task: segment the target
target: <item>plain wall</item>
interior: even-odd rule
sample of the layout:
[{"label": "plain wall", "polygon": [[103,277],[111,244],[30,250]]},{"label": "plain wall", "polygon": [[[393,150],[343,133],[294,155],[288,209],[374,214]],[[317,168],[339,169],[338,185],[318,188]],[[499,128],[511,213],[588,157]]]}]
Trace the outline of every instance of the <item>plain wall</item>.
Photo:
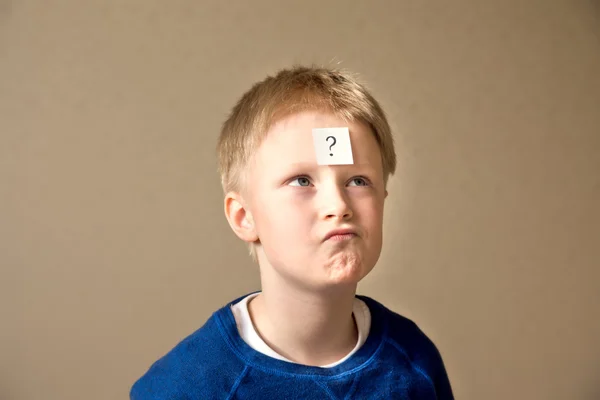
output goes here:
[{"label": "plain wall", "polygon": [[441,350],[457,399],[599,399],[600,395],[600,9],[599,1],[315,1],[197,1],[185,0],[1,1],[0,9],[0,400],[126,399],[132,383],[157,359],[204,323],[212,312],[237,296],[259,288],[258,270],[226,223],[214,150],[220,126],[237,98],[256,81],[294,63],[337,65],[359,73],[385,108],[393,126],[399,162],[386,204],[383,253],[376,268],[360,285],[358,290],[417,322]]}]

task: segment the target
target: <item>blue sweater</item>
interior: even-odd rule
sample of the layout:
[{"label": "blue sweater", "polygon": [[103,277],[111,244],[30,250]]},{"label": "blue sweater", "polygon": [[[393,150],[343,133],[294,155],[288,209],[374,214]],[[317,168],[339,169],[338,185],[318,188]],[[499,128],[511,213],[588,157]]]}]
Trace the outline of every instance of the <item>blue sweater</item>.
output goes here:
[{"label": "blue sweater", "polygon": [[265,355],[253,349],[240,337],[230,306],[241,300],[244,296],[240,297],[214,313],[202,327],[182,341],[164,356],[153,364],[149,369],[133,386],[130,393],[131,400],[258,399],[262,400],[281,399],[325,400],[342,399],[403,399],[422,400],[431,399],[452,400],[453,395],[441,356],[432,341],[410,320],[391,311],[377,301],[365,296],[356,295],[369,306],[371,314],[371,328],[366,341],[360,349],[344,362],[331,368],[314,367],[282,361]]}]

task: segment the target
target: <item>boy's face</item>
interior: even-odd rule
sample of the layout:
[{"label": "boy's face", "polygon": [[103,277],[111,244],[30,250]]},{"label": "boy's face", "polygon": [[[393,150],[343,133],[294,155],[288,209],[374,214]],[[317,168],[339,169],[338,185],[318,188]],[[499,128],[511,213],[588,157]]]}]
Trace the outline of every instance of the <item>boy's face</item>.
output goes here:
[{"label": "boy's face", "polygon": [[[387,195],[384,185],[381,154],[372,130],[362,122],[348,123],[328,112],[307,111],[285,117],[273,125],[256,153],[248,171],[246,183],[248,207],[264,254],[258,249],[260,268],[270,267],[287,281],[305,288],[317,289],[342,284],[355,284],[370,272],[379,258],[382,244],[382,225],[384,200]],[[312,136],[312,128],[349,127],[354,165],[317,165]],[[350,228],[356,233],[348,238],[325,239],[332,230]]]}]

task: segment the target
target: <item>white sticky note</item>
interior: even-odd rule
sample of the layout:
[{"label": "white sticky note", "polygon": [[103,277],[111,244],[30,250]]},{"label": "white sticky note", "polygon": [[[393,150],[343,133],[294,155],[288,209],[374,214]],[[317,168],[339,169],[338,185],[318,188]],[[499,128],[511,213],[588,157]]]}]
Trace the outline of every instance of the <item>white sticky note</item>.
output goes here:
[{"label": "white sticky note", "polygon": [[340,127],[338,128],[314,128],[312,132],[317,161],[318,165],[344,165],[353,164],[352,150],[348,127]]}]

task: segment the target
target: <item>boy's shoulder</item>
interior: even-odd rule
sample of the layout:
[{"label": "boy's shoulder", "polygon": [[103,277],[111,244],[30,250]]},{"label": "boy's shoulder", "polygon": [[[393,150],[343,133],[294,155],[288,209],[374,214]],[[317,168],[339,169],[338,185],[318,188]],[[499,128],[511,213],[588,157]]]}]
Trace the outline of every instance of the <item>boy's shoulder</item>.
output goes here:
[{"label": "boy's shoulder", "polygon": [[434,343],[414,321],[391,310],[377,301],[371,298],[363,296],[357,296],[366,302],[370,307],[379,309],[378,316],[384,320],[385,329],[384,340],[401,355],[410,361],[414,366],[427,375],[435,382],[447,382],[447,377],[443,361],[440,352]]},{"label": "boy's shoulder", "polygon": [[374,318],[381,318],[384,322],[386,332],[388,339],[404,342],[408,340],[412,340],[424,334],[416,323],[411,319],[391,310],[387,306],[371,297],[362,295],[357,295],[356,297],[364,301],[370,309],[371,313]]},{"label": "boy's shoulder", "polygon": [[[130,391],[130,400],[156,400],[180,398],[184,394],[189,393],[189,388],[194,387],[200,393],[208,396],[215,387],[225,387],[232,384],[245,366],[234,357],[226,356],[231,353],[230,347],[221,333],[217,314],[221,311],[218,310],[197,330],[182,340],[166,354],[152,364],[145,374],[135,382]],[[223,372],[214,375],[215,369]]]}]

